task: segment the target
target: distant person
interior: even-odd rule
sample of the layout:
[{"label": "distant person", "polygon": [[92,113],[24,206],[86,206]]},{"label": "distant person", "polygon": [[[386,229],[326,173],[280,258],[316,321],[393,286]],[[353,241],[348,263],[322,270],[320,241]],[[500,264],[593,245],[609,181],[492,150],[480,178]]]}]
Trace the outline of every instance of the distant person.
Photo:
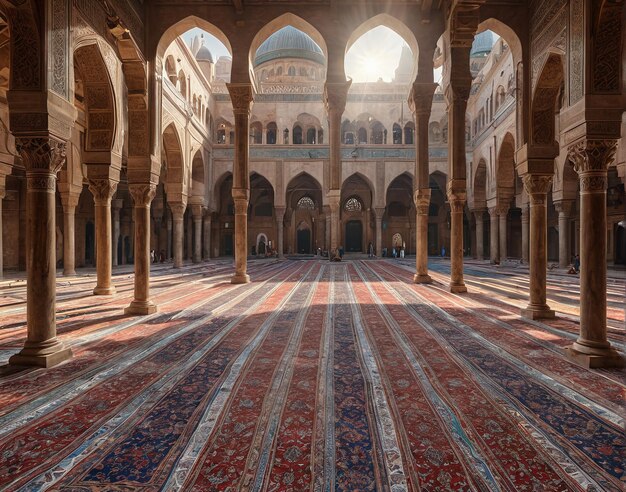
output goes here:
[{"label": "distant person", "polygon": [[576,273],[579,273],[580,269],[580,259],[578,253],[575,257],[573,267]]},{"label": "distant person", "polygon": [[373,243],[371,242],[369,242],[368,249],[369,258],[372,258],[374,255],[374,250]]},{"label": "distant person", "polygon": [[339,246],[339,255],[340,259],[343,259],[344,254],[344,250],[343,246]]},{"label": "distant person", "polygon": [[442,258],[446,256],[446,251],[445,247],[442,247],[441,252],[441,256]]}]

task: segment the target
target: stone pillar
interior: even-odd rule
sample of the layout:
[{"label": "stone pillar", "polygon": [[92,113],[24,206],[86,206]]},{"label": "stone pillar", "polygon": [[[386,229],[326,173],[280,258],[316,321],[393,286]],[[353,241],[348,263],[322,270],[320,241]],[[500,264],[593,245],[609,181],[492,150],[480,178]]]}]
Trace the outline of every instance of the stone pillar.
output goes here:
[{"label": "stone pillar", "polygon": [[167,240],[166,258],[168,259],[172,258],[173,254],[172,247],[173,249],[173,213],[171,210],[170,213],[165,212],[166,222]]},{"label": "stone pillar", "polygon": [[3,201],[6,195],[6,190],[4,184],[0,189],[0,279],[4,278],[3,277],[3,219],[3,213],[2,209]]},{"label": "stone pillar", "polygon": [[113,266],[118,266],[118,245],[120,233],[120,212],[123,205],[123,199],[116,199],[111,202],[113,217],[113,224],[112,247],[112,260]]},{"label": "stone pillar", "polygon": [[186,247],[185,254],[185,259],[189,260],[193,260],[193,223],[192,214],[188,212],[187,217],[187,223],[185,228],[186,240],[185,239]]},{"label": "stone pillar", "polygon": [[330,207],[324,205],[325,221],[325,249],[330,253],[330,247],[331,241],[330,243],[331,233],[331,220],[332,220],[331,216]]},{"label": "stone pillar", "polygon": [[232,102],[235,124],[235,153],[233,165],[233,182],[232,193],[235,209],[235,272],[230,282],[235,284],[246,283],[250,281],[247,271],[247,212],[250,188],[249,175],[249,120],[253,99],[253,89],[251,83],[231,83],[227,85]]},{"label": "stone pillar", "polygon": [[172,237],[173,249],[173,268],[181,268],[183,265],[183,255],[184,215],[186,204],[185,202],[179,202],[175,203],[169,203],[172,212],[173,224],[173,233]]},{"label": "stone pillar", "polygon": [[206,261],[211,258],[211,235],[212,219],[210,210],[205,210],[204,222],[203,227],[203,257]]},{"label": "stone pillar", "polygon": [[530,256],[529,267],[530,283],[529,287],[530,293],[530,302],[527,308],[522,310],[522,316],[532,319],[549,318],[554,318],[554,311],[549,308],[546,302],[547,258],[547,210],[546,205],[547,197],[552,181],[552,175],[526,174],[523,178],[525,188],[530,198]]},{"label": "stone pillar", "polygon": [[574,361],[589,368],[612,367],[624,367],[624,359],[611,347],[607,337],[606,312],[606,291],[607,287],[606,276],[607,227],[606,212],[607,167],[614,161],[618,140],[603,140],[587,139],[573,145],[569,150],[570,159],[579,175],[580,185],[580,331],[578,339],[566,349],[567,356]]},{"label": "stone pillar", "polygon": [[467,292],[463,277],[463,221],[464,207],[466,199],[466,193],[463,191],[455,190],[453,181],[448,184],[448,200],[450,205],[451,221],[450,255],[451,261],[450,267],[451,271],[450,291],[454,293],[460,293]]},{"label": "stone pillar", "polygon": [[414,201],[416,208],[416,271],[414,278],[414,283],[428,283],[432,282],[432,278],[428,275],[428,232],[429,210],[431,191],[430,189],[419,189],[414,194]]},{"label": "stone pillar", "polygon": [[507,259],[507,227],[508,207],[498,207],[499,227],[499,255],[501,263]]},{"label": "stone pillar", "polygon": [[324,98],[325,106],[328,114],[329,132],[328,130],[329,140],[330,170],[329,189],[327,195],[331,213],[330,243],[329,252],[338,248],[340,232],[339,229],[339,206],[341,191],[341,122],[346,103],[348,91],[352,81],[339,81],[337,82],[326,82],[324,89]]},{"label": "stone pillar", "polygon": [[385,208],[375,208],[376,229],[375,234],[375,242],[376,254],[379,258],[382,257],[382,222],[385,210]]},{"label": "stone pillar", "polygon": [[112,238],[111,200],[117,189],[117,182],[110,179],[89,179],[89,189],[94,196],[95,210],[96,248],[97,284],[93,292],[96,295],[111,295],[115,293],[115,289],[111,282],[112,268],[112,250],[111,252]]},{"label": "stone pillar", "polygon": [[524,264],[528,264],[529,260],[529,226],[530,220],[529,205],[525,202],[522,206],[521,222],[522,228],[522,260]]},{"label": "stone pillar", "polygon": [[16,138],[16,148],[22,158],[26,171],[27,191],[26,202],[27,224],[26,238],[27,262],[27,337],[23,350],[9,358],[9,364],[48,367],[55,365],[71,357],[72,353],[56,336],[55,301],[56,294],[55,201],[56,177],[65,160],[66,143],[50,138],[23,138]]},{"label": "stone pillar", "polygon": [[61,201],[63,209],[63,214],[64,224],[63,228],[64,238],[63,246],[64,250],[63,255],[63,276],[70,276],[76,275],[75,266],[75,211],[79,201],[80,194],[65,192],[61,194]]},{"label": "stone pillar", "polygon": [[496,207],[489,207],[490,221],[490,260],[491,264],[495,264],[500,261],[499,250],[499,224],[498,211]]},{"label": "stone pillar", "polygon": [[569,246],[569,221],[572,208],[574,201],[572,200],[560,200],[553,203],[558,214],[559,234],[559,268],[567,268],[570,263],[571,254]]},{"label": "stone pillar", "polygon": [[484,210],[481,209],[474,212],[476,225],[476,249],[475,247],[476,258],[480,260],[484,259]]},{"label": "stone pillar", "polygon": [[150,249],[150,205],[156,193],[156,184],[129,184],[129,191],[133,199],[135,220],[134,230],[134,299],[125,310],[126,315],[148,315],[157,311],[157,307],[150,299],[150,270],[151,266]]},{"label": "stone pillar", "polygon": [[429,122],[432,106],[433,95],[437,85],[431,82],[422,82],[416,81],[412,86],[409,96],[408,102],[413,115],[416,132],[414,143],[416,152],[414,179],[414,201],[416,208],[416,233],[415,237],[416,251],[416,272],[414,276],[414,283],[429,283],[433,280],[428,274],[428,231],[429,209],[431,194],[429,179],[429,129]]},{"label": "stone pillar", "polygon": [[276,245],[279,259],[284,257],[284,225],[285,207],[275,207],[275,212],[277,232],[277,245]]},{"label": "stone pillar", "polygon": [[193,263],[200,263],[202,255],[202,206],[198,204],[194,204],[192,207],[192,212],[194,229],[193,254],[192,259]]}]

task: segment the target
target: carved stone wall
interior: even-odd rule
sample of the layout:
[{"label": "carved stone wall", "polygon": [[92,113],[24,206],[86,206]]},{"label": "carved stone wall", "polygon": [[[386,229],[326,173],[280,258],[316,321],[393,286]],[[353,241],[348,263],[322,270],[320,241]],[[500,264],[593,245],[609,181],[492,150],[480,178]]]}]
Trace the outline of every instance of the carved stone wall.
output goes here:
[{"label": "carved stone wall", "polygon": [[69,4],[64,0],[53,0],[50,15],[50,38],[49,43],[51,48],[48,53],[49,59],[50,75],[49,86],[53,91],[67,99],[70,97],[69,82],[69,69],[68,65],[69,39]]}]

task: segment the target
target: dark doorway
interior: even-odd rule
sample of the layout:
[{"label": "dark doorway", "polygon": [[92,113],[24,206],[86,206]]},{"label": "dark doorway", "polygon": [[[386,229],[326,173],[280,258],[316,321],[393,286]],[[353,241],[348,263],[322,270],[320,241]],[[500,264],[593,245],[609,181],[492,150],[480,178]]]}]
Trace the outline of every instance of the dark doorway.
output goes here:
[{"label": "dark doorway", "polygon": [[223,239],[223,247],[224,255],[227,256],[233,256],[233,235],[229,233],[228,234],[224,234]]},{"label": "dark doorway", "polygon": [[626,264],[626,225],[620,225],[623,223],[618,223],[615,227],[615,264]]},{"label": "dark doorway", "polygon": [[547,231],[547,256],[548,261],[555,262],[559,260],[559,233],[555,227],[549,227]]},{"label": "dark doorway", "polygon": [[124,242],[124,247],[126,258],[126,263],[129,264],[133,263],[133,258],[131,244],[130,237],[126,236],[125,235]]},{"label": "dark doorway", "polygon": [[95,254],[94,256],[95,248],[95,230],[93,222],[86,222],[85,243],[85,263],[89,265],[95,265]]},{"label": "dark doorway", "polygon": [[363,250],[362,243],[363,229],[361,221],[352,220],[347,222],[345,231],[346,245],[345,252],[362,252]]},{"label": "dark doorway", "polygon": [[438,223],[428,223],[428,251],[429,255],[440,255],[439,249],[438,236]]},{"label": "dark doorway", "polygon": [[121,234],[118,238],[117,251],[118,265],[122,265],[123,263],[123,240]]},{"label": "dark doorway", "polygon": [[297,231],[297,252],[300,254],[310,254],[311,250],[310,246],[311,242],[311,233],[310,229],[306,228],[305,229],[301,229]]}]

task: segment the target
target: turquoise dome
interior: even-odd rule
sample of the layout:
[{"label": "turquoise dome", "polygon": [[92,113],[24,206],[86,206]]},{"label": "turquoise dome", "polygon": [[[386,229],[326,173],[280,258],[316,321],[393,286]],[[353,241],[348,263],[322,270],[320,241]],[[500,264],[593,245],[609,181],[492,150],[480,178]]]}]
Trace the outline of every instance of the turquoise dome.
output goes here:
[{"label": "turquoise dome", "polygon": [[306,59],[321,64],[325,64],[325,59],[321,48],[315,43],[311,37],[299,30],[291,26],[286,26],[268,37],[259,47],[255,55],[254,65],[256,66],[276,59],[285,58],[295,58]]},{"label": "turquoise dome", "polygon": [[494,34],[488,30],[483,32],[482,32],[475,36],[470,54],[471,57],[479,57],[488,55],[491,51],[495,42]]}]

